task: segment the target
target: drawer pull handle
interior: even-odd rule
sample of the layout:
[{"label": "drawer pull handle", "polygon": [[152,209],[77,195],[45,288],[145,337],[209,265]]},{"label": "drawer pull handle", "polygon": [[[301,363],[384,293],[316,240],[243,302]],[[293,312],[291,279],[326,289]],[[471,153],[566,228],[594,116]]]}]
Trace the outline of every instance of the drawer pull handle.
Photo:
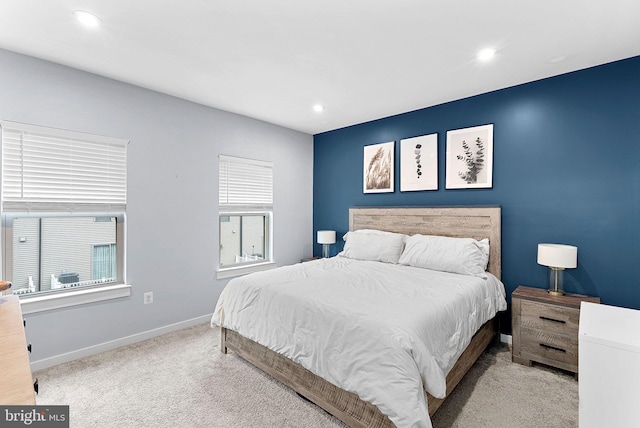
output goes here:
[{"label": "drawer pull handle", "polygon": [[568,352],[564,349],[552,346],[545,344],[540,343],[540,346],[546,349],[560,352],[564,353]]},{"label": "drawer pull handle", "polygon": [[550,321],[563,324],[566,324],[566,321],[562,320],[558,320],[556,319],[550,318],[543,316],[539,316],[539,318],[546,321]]}]

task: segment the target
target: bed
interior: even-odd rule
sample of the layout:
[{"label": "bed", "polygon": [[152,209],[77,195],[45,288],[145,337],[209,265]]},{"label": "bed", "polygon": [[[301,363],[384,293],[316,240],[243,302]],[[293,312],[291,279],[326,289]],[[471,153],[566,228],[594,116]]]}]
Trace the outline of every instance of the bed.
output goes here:
[{"label": "bed", "polygon": [[[507,309],[503,285],[499,282],[501,267],[500,207],[413,207],[409,208],[352,208],[349,212],[349,239],[341,256],[281,268],[232,280],[222,293],[212,319],[212,324],[221,326],[221,351],[231,350],[349,425],[355,427],[430,426],[430,418],[499,331],[497,312]],[[459,238],[455,242],[470,240],[487,253],[482,272],[471,275],[432,270],[407,262],[409,249],[421,248],[409,242],[421,242],[436,236]],[[354,255],[356,238],[373,232],[382,230],[395,240],[398,234],[407,235],[403,263],[383,263]],[[440,320],[438,313],[450,313],[450,318]],[[406,327],[399,319],[411,318]],[[478,309],[477,300],[487,304]],[[488,240],[488,248],[479,245]],[[479,295],[472,298],[467,290]],[[381,332],[373,334],[364,329]]]}]

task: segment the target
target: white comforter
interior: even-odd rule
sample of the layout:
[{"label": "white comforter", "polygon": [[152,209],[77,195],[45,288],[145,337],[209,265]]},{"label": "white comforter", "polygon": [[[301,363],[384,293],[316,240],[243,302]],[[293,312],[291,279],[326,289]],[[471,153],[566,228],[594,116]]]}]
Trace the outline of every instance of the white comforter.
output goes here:
[{"label": "white comforter", "polygon": [[378,262],[359,261],[342,257],[333,257],[238,277],[229,282],[218,300],[211,324],[229,328],[287,357],[339,387],[357,394],[363,400],[373,403],[399,427],[431,427],[424,388],[435,397],[442,398],[446,392],[446,376],[477,330],[498,312],[506,309],[504,285],[491,274],[488,279]]}]

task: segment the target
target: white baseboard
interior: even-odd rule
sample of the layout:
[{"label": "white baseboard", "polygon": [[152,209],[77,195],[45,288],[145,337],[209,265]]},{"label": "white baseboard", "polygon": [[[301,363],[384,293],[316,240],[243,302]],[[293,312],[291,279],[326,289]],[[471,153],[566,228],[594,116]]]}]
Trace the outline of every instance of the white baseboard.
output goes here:
[{"label": "white baseboard", "polygon": [[66,353],[31,362],[30,366],[32,372],[44,369],[60,364],[96,354],[153,338],[160,335],[176,331],[207,322],[211,320],[212,314],[203,315],[203,316],[158,328],[139,333],[96,345]]},{"label": "white baseboard", "polygon": [[[31,362],[31,371],[33,372],[71,361],[128,345],[146,340],[158,336],[207,322],[211,320],[212,314],[202,316],[184,321],[122,338],[63,354]],[[500,334],[500,342],[512,345],[512,335]]]},{"label": "white baseboard", "polygon": [[512,335],[500,334],[500,341],[501,343],[505,343],[511,345],[512,343]]}]

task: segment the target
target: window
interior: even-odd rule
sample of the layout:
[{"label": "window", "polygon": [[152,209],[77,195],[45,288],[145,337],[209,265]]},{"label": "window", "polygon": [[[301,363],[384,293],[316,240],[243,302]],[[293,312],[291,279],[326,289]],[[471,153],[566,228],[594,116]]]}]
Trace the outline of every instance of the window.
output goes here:
[{"label": "window", "polygon": [[[41,292],[48,292],[118,282],[116,237],[118,233],[118,224],[122,224],[121,216],[97,217],[82,215],[30,214],[19,213],[4,215],[7,263],[4,274],[11,279],[13,293],[23,295]],[[95,241],[112,241],[115,243],[94,245]]]},{"label": "window", "polygon": [[14,292],[26,298],[43,294],[58,294],[76,290],[124,283],[126,187],[126,153],[127,141],[113,138],[4,121],[0,121],[2,132],[2,176],[3,278],[12,282]]},{"label": "window", "polygon": [[268,213],[238,213],[234,214],[221,214],[220,219],[220,267],[227,267],[238,264],[244,264],[268,260],[266,232],[269,226],[269,217]]},{"label": "window", "polygon": [[271,232],[273,201],[273,164],[269,162],[239,158],[221,155],[219,161],[219,204],[220,208],[219,221],[220,251],[219,266],[221,271],[259,265],[272,262],[271,239]]},{"label": "window", "polygon": [[96,281],[99,280],[104,282],[115,281],[117,275],[116,262],[116,247],[115,243],[110,244],[94,245],[93,248],[92,276],[92,280]]}]

